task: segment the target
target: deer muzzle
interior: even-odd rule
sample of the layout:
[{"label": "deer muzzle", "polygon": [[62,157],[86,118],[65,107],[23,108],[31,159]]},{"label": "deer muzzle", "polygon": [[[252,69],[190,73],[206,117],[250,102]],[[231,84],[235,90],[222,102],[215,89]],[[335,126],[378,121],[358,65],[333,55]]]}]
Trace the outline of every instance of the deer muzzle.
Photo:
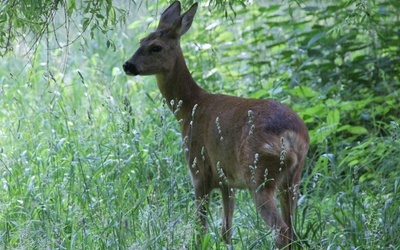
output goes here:
[{"label": "deer muzzle", "polygon": [[139,74],[139,71],[136,66],[132,63],[128,61],[126,61],[123,65],[123,69],[126,74],[129,75],[135,75],[135,76]]}]

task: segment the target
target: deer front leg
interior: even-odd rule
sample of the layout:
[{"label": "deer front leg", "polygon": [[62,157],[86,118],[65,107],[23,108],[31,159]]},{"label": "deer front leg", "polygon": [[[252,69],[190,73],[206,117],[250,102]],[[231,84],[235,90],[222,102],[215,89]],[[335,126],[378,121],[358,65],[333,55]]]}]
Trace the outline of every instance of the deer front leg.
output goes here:
[{"label": "deer front leg", "polygon": [[225,243],[229,245],[231,244],[232,228],[232,219],[234,210],[235,202],[234,196],[235,194],[234,189],[227,186],[223,186],[221,189],[223,206],[222,223],[222,236]]},{"label": "deer front leg", "polygon": [[199,229],[196,236],[196,240],[198,244],[201,242],[202,235],[204,235],[207,231],[207,213],[211,190],[207,183],[193,180],[193,183],[195,191],[196,210],[198,219]]}]

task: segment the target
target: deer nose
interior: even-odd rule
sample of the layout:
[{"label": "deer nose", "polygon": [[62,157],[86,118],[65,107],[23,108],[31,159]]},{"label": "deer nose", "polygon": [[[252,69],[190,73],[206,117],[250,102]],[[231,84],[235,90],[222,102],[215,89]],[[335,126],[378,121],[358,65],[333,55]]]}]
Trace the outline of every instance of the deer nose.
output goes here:
[{"label": "deer nose", "polygon": [[128,61],[123,64],[123,69],[127,75],[138,75],[139,72],[138,71],[135,65],[132,63]]}]

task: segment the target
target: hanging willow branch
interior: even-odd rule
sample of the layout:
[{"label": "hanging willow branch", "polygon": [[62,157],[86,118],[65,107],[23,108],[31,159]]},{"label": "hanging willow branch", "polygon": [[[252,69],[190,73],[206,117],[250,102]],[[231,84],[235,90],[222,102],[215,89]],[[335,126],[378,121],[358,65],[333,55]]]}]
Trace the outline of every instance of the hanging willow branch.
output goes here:
[{"label": "hanging willow branch", "polygon": [[[58,46],[61,47],[67,46],[78,39],[81,35],[88,30],[92,36],[96,29],[104,33],[110,30],[119,23],[125,22],[128,11],[117,7],[121,1],[101,0],[88,1],[78,0],[58,0],[54,1],[46,0],[35,1],[27,0],[8,0],[0,3],[0,56],[3,56],[13,50],[17,44],[23,44],[29,48],[28,52],[34,51],[42,39],[51,36],[55,36],[55,40],[58,41]],[[65,37],[69,37],[70,25],[75,25],[74,30],[80,30],[72,36],[70,40]]]},{"label": "hanging willow branch", "polygon": [[[137,2],[133,0],[94,0],[90,1],[80,0],[6,0],[0,2],[0,56],[3,56],[12,51],[17,44],[22,44],[28,48],[27,53],[36,51],[38,45],[44,38],[49,40],[49,36],[54,36],[59,47],[64,47],[78,40],[84,32],[89,32],[92,37],[96,30],[105,34],[119,24],[125,24],[126,20],[131,8],[140,7],[144,2],[147,6],[152,1],[144,0]],[[245,0],[212,0],[209,4],[210,8],[221,10],[226,14],[228,10],[233,10],[233,6],[242,5],[244,6]],[[114,44],[111,40],[107,40],[107,46],[115,49]],[[155,1],[160,5],[166,5],[169,1],[162,1]],[[195,1],[190,0],[183,3],[184,5],[188,5]],[[70,26],[73,25],[74,34],[70,34]],[[121,6],[130,6],[127,9]]]}]

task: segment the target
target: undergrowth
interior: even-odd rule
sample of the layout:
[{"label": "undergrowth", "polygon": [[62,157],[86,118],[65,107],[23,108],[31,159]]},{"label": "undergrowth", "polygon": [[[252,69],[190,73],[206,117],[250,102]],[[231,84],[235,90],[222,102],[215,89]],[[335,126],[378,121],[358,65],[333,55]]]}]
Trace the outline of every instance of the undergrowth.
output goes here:
[{"label": "undergrowth", "polygon": [[[119,28],[107,35],[118,49],[114,51],[108,48],[101,34],[95,34],[94,40],[84,40],[69,47],[49,50],[48,43],[42,43],[30,59],[22,56],[27,50],[20,44],[0,64],[0,248],[11,249],[225,249],[220,233],[221,204],[219,194],[214,192],[210,206],[209,233],[203,236],[201,247],[195,244],[196,221],[194,197],[182,151],[179,126],[162,100],[153,77],[128,78],[121,71],[121,65],[134,51],[141,36],[151,31],[155,23],[146,23],[150,19],[136,17],[129,28]],[[307,123],[312,143],[303,175],[295,221],[296,245],[299,249],[399,249],[400,222],[399,163],[400,148],[399,105],[398,51],[391,43],[397,41],[381,38],[386,30],[374,30],[370,23],[334,23],[333,18],[341,18],[349,7],[340,2],[326,7],[308,4],[308,8],[297,8],[293,5],[252,5],[236,11],[236,16],[230,20],[201,7],[189,36],[182,38],[183,49],[190,68],[199,84],[210,91],[254,98],[273,98],[291,106]],[[237,249],[269,249],[273,247],[273,234],[258,215],[247,191],[239,191],[236,196],[237,204],[234,216],[233,246]],[[387,13],[384,21],[373,15],[370,21],[379,22],[390,20],[390,1],[379,1],[378,11]],[[364,30],[360,33],[355,30],[353,24]],[[368,37],[366,31],[378,35]]]}]

